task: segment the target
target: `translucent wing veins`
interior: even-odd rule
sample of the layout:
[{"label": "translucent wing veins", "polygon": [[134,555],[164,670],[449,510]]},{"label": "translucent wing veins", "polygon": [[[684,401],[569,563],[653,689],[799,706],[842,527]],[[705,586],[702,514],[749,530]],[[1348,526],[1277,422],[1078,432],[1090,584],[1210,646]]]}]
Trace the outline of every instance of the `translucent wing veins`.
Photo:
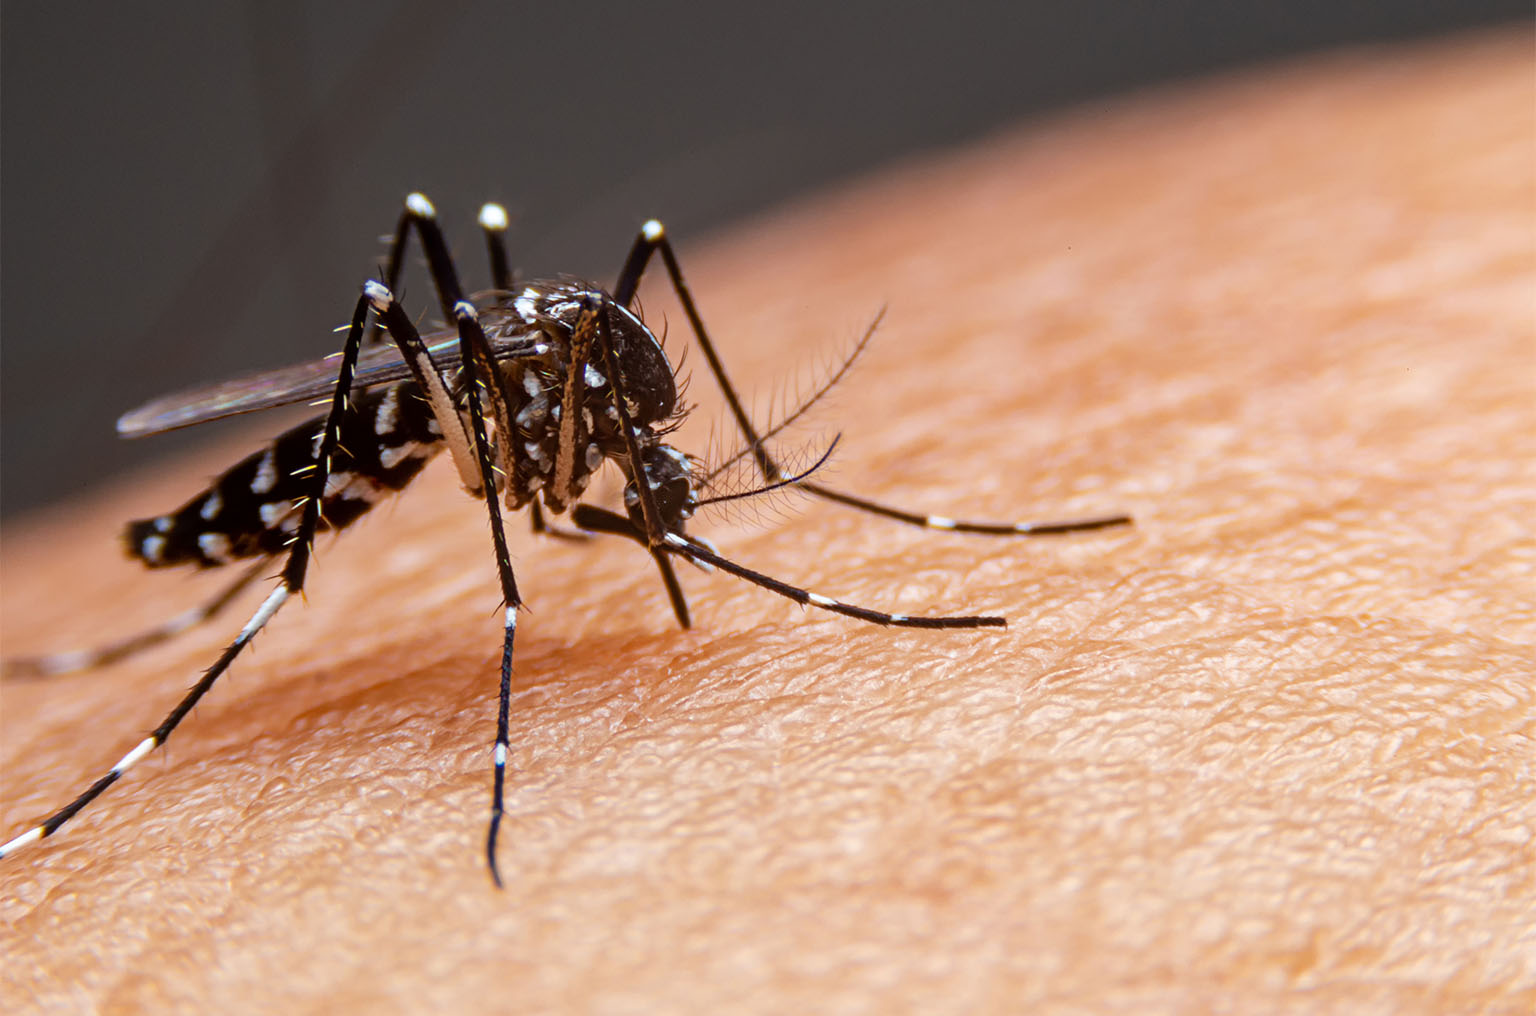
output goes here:
[{"label": "translucent wing veins", "polygon": [[[334,386],[336,363],[330,357],[191,389],[158,398],[124,414],[116,423],[120,437],[135,438],[166,432],[232,416],[329,397]],[[411,377],[410,371],[394,344],[367,349],[360,354],[353,389],[365,389]],[[537,355],[544,340],[538,330],[506,328],[487,332],[493,352],[499,361]],[[461,360],[456,332],[441,332],[424,337],[434,361],[444,369],[456,368]]]}]

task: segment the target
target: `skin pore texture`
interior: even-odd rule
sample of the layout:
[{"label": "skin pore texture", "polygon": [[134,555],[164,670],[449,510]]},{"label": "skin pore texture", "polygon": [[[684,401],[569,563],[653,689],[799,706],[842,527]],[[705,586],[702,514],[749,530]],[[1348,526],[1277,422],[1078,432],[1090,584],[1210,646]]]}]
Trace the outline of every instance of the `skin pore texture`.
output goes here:
[{"label": "skin pore texture", "polygon": [[[484,516],[444,461],[340,540],[321,539],[305,603],[291,602],[170,741],[55,837],[0,862],[0,983],[5,1009],[479,1012],[516,1011],[1527,1011],[1536,999],[1536,541],[1536,195],[1529,31],[1348,53],[1100,105],[885,172],[705,243],[674,237],[705,318],[744,390],[793,396],[887,307],[871,350],[796,441],[812,453],[844,435],[823,483],[954,517],[1051,519],[1129,510],[1136,527],[1039,541],[926,533],[798,497],[694,524],[732,558],[827,595],[906,613],[1002,613],[1004,631],[888,631],[796,606],[736,580],[680,567],[696,628],[678,632],[650,560],[632,543],[536,540],[518,515],[508,525],[527,611],[519,623],[500,893],[483,864],[501,616]],[[2,629],[6,655],[65,649],[127,634],[190,606],[225,579],[143,573],[115,550],[120,522],[176,506],[251,438],[5,531]],[[3,685],[0,840],[73,798],[155,725],[261,600],[253,591],[212,624],[132,660],[89,673]],[[690,356],[695,417],[673,443],[700,452],[726,422],[700,357]],[[677,362],[687,327],[655,270],[643,295]],[[455,228],[475,211],[439,205]]]}]

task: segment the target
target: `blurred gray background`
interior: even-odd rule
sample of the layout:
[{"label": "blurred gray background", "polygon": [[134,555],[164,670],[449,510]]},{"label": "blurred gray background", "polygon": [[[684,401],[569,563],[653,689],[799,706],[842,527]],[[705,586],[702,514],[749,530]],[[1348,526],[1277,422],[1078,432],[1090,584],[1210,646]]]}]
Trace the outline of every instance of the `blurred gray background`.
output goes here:
[{"label": "blurred gray background", "polygon": [[659,215],[687,237],[895,157],[968,140],[1030,115],[1165,81],[1318,49],[1435,34],[1531,16],[1531,0],[1095,0],[951,4],[658,2],[589,5],[462,0],[337,2],[50,3],[9,0],[0,10],[0,510],[9,513],[68,497],[111,475],[219,434],[217,425],[138,442],[119,442],[112,426],[121,411],[180,387],[326,354],[337,344],[329,329],[348,315],[359,284],[377,266],[403,194],[419,187],[439,204],[472,286],[485,282],[473,217],[482,200],[503,200],[516,215],[514,261],[535,274],[563,271],[609,279],[642,217]]}]

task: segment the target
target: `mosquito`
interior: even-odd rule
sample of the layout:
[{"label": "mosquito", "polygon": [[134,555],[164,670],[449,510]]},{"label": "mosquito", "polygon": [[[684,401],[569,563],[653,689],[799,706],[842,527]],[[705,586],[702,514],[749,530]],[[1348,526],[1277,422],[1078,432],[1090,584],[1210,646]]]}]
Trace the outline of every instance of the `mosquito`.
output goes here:
[{"label": "mosquito", "polygon": [[[479,214],[494,283],[490,293],[466,297],[430,200],[417,192],[407,196],[390,244],[383,281],[367,280],[355,305],[341,352],[326,359],[154,400],[118,420],[119,434],[135,438],[247,412],[320,399],[329,405],[326,414],[293,427],[233,466],[177,510],[127,525],[127,552],[151,568],[187,564],[211,568],[249,562],[233,583],[207,602],[135,637],[93,650],[12,661],[11,674],[49,674],[98,666],[126,657],[213,617],[281,557],[279,580],[228,646],[153,731],[70,803],[0,847],[1,857],[53,834],[165,741],[290,598],[302,591],[316,533],[342,530],[416,477],[432,457],[446,448],[464,486],[487,510],[504,612],[490,817],[484,849],[491,878],[500,887],[496,844],[504,807],[513,653],[520,597],[505,538],[501,510],[528,508],[533,530],[563,536],[618,535],[641,545],[655,561],[679,626],[691,626],[688,604],[673,568],[673,558],[722,571],[801,604],[877,625],[930,629],[1004,627],[1002,616],[904,615],[842,602],[739,564],[687,530],[688,519],[705,504],[789,486],[870,514],[930,529],[993,535],[1047,536],[1130,524],[1127,514],[1045,523],[974,522],[907,511],[829,488],[808,478],[821,463],[795,474],[782,468],[769,445],[787,421],[761,433],[749,417],[705,328],[665,229],[656,219],[643,223],[611,291],[569,276],[518,283],[510,271],[505,238],[509,217],[499,204],[485,204]],[[700,462],[664,440],[686,417],[673,367],[635,301],[645,269],[658,256],[763,483],[750,491],[710,498]],[[422,247],[442,315],[452,328],[422,336],[395,296],[412,234]],[[595,472],[611,461],[624,477],[623,513],[580,501]],[[544,514],[569,515],[575,531],[551,526]]]}]

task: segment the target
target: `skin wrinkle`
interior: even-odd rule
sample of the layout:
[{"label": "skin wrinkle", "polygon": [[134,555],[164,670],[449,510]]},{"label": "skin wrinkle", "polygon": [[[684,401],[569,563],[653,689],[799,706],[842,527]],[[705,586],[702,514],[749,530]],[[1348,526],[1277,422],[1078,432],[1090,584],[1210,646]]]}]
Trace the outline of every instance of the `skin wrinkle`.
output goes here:
[{"label": "skin wrinkle", "polygon": [[[707,247],[677,237],[692,287],[738,383],[765,392],[888,311],[869,351],[809,433],[842,433],[832,485],[950,516],[1044,518],[1129,509],[1137,528],[1031,542],[921,533],[809,501],[780,525],[700,525],[727,555],[830,596],[895,610],[1005,613],[1003,632],[887,632],[800,608],[738,582],[681,568],[697,627],[675,631],[653,565],[631,544],[537,541],[511,521],[514,564],[531,609],[519,623],[502,861],[506,892],[494,892],[482,864],[501,613],[482,515],[440,464],[342,540],[321,542],[305,605],[290,605],[167,744],[58,835],[0,865],[0,998],[65,1009],[202,1009],[215,998],[266,1011],[1290,1011],[1341,1012],[1524,1011],[1536,1005],[1536,809],[1532,808],[1536,603],[1536,356],[1529,30],[1349,54],[1200,83],[1053,119],[805,202]],[[222,582],[143,573],[111,555],[118,524],[165,508],[262,437],[263,433],[4,532],[0,621],[7,655],[64,648],[160,621]],[[260,600],[252,592],[228,616],[132,662],[0,690],[0,835],[11,836],[78,792],[159,719]],[[694,356],[696,414],[676,445],[700,450],[719,412]],[[683,320],[654,278],[643,295],[651,319]]]}]

